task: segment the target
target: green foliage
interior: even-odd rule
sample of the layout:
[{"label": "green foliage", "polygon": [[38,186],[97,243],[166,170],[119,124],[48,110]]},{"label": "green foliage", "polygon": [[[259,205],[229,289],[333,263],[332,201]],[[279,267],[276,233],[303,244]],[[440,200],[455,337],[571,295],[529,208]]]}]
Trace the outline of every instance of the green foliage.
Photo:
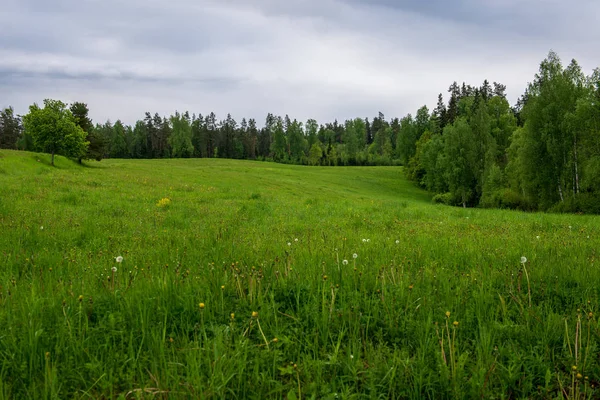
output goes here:
[{"label": "green foliage", "polygon": [[459,118],[456,122],[444,128],[444,157],[441,162],[444,176],[448,185],[449,190],[452,194],[464,207],[472,201],[476,184],[476,171],[473,167],[477,160],[475,141],[475,137],[471,128],[464,118]]},{"label": "green foliage", "polygon": [[180,114],[176,111],[175,115],[171,116],[170,121],[172,129],[172,133],[168,140],[172,150],[172,156],[178,158],[190,158],[194,153],[194,147],[192,143],[192,130],[190,118],[188,113]]},{"label": "green foliage", "polygon": [[308,161],[310,165],[315,166],[320,164],[323,153],[321,146],[319,143],[315,142],[311,147],[309,152]]},{"label": "green foliage", "polygon": [[16,149],[18,143],[22,137],[22,125],[21,118],[14,113],[14,109],[11,107],[7,107],[0,112],[0,149]]},{"label": "green foliage", "polygon": [[[577,204],[576,198],[582,193],[581,189],[586,183],[585,166],[591,154],[587,153],[581,145],[594,136],[598,129],[586,123],[591,117],[590,108],[586,103],[593,91],[576,62],[572,62],[567,68],[563,68],[559,57],[552,51],[542,63],[533,83],[528,86],[527,99],[523,107],[522,113],[525,123],[523,128],[513,142],[512,157],[508,163],[516,186],[520,187],[528,200],[537,208],[545,210],[559,203]],[[557,209],[572,208],[568,204]]]},{"label": "green foliage", "polygon": [[480,204],[482,207],[491,208],[495,207],[500,208],[502,204],[500,192],[503,192],[506,185],[504,174],[502,170],[495,162],[489,169],[483,188],[483,195],[481,199]]},{"label": "green foliage", "polygon": [[[445,139],[442,135],[437,134],[431,136],[431,138],[423,143],[419,159],[421,163],[420,165],[424,172],[420,184],[429,191],[436,193],[444,193],[448,191],[448,184],[445,178],[445,168],[446,168],[444,155]],[[418,169],[415,165],[414,170]]]},{"label": "green foliage", "polygon": [[287,147],[286,139],[283,125],[283,121],[281,118],[277,118],[272,129],[273,141],[271,145],[271,152],[275,161],[282,161],[286,159]]},{"label": "green foliage", "polygon": [[452,205],[456,205],[456,201],[454,195],[451,193],[440,193],[433,196],[432,201],[433,203],[437,204]]},{"label": "green foliage", "polygon": [[128,154],[128,150],[126,134],[127,130],[126,128],[120,120],[117,120],[113,126],[108,131],[109,124],[107,127],[107,132],[109,139],[110,143],[109,154],[111,158],[127,158]]},{"label": "green foliage", "polygon": [[37,104],[30,106],[28,114],[23,117],[23,123],[26,133],[30,135],[36,148],[52,155],[51,164],[54,165],[54,158],[55,154],[63,155],[75,158],[79,158],[85,155],[89,143],[85,139],[85,132],[78,126],[72,114],[65,104],[58,100],[45,99],[43,108],[39,108]]},{"label": "green foliage", "polygon": [[103,137],[100,133],[95,130],[92,121],[89,117],[89,110],[87,104],[80,102],[76,102],[71,105],[70,110],[76,123],[86,134],[86,139],[89,143],[85,154],[79,158],[80,163],[83,159],[100,161],[104,157],[109,141]]},{"label": "green foliage", "polygon": [[304,137],[304,133],[303,131],[302,124],[295,120],[290,124],[290,125],[287,131],[287,135],[289,144],[289,155],[292,161],[298,162],[304,158],[306,153],[308,143]]}]

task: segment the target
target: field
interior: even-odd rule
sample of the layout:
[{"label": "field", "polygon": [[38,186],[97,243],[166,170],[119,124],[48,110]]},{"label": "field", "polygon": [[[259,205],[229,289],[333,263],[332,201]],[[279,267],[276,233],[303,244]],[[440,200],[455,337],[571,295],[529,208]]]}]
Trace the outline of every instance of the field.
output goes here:
[{"label": "field", "polygon": [[428,398],[435,399],[600,398],[600,310],[600,218],[594,216],[531,214],[509,211],[454,208],[432,204],[429,196],[404,179],[400,167],[305,167],[246,161],[207,159],[173,160],[105,160],[81,165],[58,156],[56,168],[49,166],[49,155],[1,150],[0,155],[0,399],[74,399],[317,398]]}]

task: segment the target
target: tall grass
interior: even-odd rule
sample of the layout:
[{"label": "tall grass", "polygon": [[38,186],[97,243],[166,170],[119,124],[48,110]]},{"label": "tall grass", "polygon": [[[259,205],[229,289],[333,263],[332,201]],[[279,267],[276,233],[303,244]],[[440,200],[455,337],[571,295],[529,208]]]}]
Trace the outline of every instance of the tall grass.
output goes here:
[{"label": "tall grass", "polygon": [[61,399],[118,398],[435,398],[598,398],[600,328],[598,321],[600,218],[591,216],[530,214],[509,211],[463,209],[432,205],[428,197],[403,179],[398,167],[313,168],[244,161],[212,160],[105,160],[82,167],[59,156],[56,169],[49,166],[49,155],[3,151],[0,163],[0,399],[27,398]]}]

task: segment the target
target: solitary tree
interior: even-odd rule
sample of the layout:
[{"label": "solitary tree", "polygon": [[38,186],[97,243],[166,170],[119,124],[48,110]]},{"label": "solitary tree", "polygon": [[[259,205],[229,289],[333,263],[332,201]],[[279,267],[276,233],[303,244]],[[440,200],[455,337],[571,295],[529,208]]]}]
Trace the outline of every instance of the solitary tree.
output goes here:
[{"label": "solitary tree", "polygon": [[37,149],[51,154],[51,163],[54,167],[54,155],[58,154],[75,158],[79,158],[86,153],[89,142],[85,141],[86,133],[76,123],[74,118],[71,112],[63,102],[57,100],[45,99],[43,109],[36,104],[29,106],[29,113],[23,117],[23,124],[26,131],[32,137],[34,144]]}]

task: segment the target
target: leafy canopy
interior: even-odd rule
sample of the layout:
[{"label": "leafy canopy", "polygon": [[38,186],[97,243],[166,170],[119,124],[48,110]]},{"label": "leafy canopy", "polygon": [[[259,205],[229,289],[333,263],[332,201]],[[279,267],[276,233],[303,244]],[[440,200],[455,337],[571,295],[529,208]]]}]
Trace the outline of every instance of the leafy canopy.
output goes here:
[{"label": "leafy canopy", "polygon": [[89,142],[86,141],[86,134],[82,128],[77,125],[72,113],[63,102],[57,100],[45,99],[43,109],[36,104],[29,106],[29,113],[23,117],[23,123],[25,130],[32,138],[36,149],[52,154],[52,165],[54,165],[54,155],[58,154],[70,157],[77,158],[85,155]]}]

